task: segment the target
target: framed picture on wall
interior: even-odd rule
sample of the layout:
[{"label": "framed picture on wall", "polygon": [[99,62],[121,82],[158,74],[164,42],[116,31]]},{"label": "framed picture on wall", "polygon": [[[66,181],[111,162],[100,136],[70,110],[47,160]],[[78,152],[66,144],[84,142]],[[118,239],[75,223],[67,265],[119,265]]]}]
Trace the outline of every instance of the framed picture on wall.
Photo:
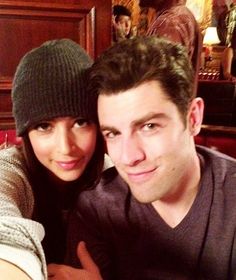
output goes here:
[{"label": "framed picture on wall", "polygon": [[187,0],[186,5],[190,10],[191,10],[200,26],[201,30],[205,30],[211,23],[212,19],[212,0]]}]

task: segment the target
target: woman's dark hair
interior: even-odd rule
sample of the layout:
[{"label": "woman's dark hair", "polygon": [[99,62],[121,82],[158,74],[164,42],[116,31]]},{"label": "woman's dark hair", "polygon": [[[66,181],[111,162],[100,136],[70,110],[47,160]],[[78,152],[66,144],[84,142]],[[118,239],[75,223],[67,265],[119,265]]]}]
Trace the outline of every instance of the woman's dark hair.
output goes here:
[{"label": "woman's dark hair", "polygon": [[[34,219],[43,224],[45,231],[45,237],[42,243],[45,252],[47,263],[54,262],[59,262],[63,261],[65,250],[65,236],[66,232],[61,229],[64,229],[61,211],[62,211],[60,194],[58,186],[49,179],[48,171],[38,160],[35,155],[27,132],[22,137],[23,141],[23,151],[26,161],[30,181],[35,197]],[[66,183],[66,195],[63,196],[63,202],[66,209],[72,210],[75,205],[78,195],[81,191],[89,188],[93,188],[97,183],[99,181],[103,166],[104,160],[104,152],[105,148],[103,138],[99,130],[98,129],[95,151],[83,174],[75,181]]]}]

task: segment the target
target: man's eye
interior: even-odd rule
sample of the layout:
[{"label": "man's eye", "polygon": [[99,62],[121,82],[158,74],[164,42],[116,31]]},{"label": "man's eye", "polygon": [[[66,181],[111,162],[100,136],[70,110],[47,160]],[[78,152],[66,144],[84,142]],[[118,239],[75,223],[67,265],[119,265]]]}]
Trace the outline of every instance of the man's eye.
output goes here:
[{"label": "man's eye", "polygon": [[119,133],[111,132],[103,132],[103,135],[105,139],[114,139],[118,134]]},{"label": "man's eye", "polygon": [[158,127],[157,126],[157,125],[153,123],[148,123],[143,126],[143,130],[146,131],[152,130]]},{"label": "man's eye", "polygon": [[33,129],[37,130],[38,131],[47,131],[51,129],[51,124],[49,123],[44,122],[46,123],[40,123],[36,125]]},{"label": "man's eye", "polygon": [[88,120],[82,119],[77,119],[75,122],[75,126],[79,127],[83,127],[88,126],[90,122]]}]

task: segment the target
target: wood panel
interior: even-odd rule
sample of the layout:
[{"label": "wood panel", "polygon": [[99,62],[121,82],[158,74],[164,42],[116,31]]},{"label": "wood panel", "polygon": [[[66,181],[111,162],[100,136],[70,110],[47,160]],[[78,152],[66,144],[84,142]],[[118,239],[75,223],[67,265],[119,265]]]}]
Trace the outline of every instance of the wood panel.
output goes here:
[{"label": "wood panel", "polygon": [[198,84],[198,90],[197,95],[203,98],[205,105],[204,114],[204,118],[203,123],[206,125],[214,125],[221,126],[236,127],[236,83],[231,82],[227,81],[223,81],[200,80]]},{"label": "wood panel", "polygon": [[111,1],[106,0],[102,1],[90,0],[74,1],[70,0],[64,1],[60,0],[54,1],[45,0],[23,1],[18,1],[0,1],[0,125],[14,125],[11,112],[11,100],[10,95],[12,79],[14,75],[16,68],[21,58],[26,52],[48,40],[64,38],[69,38],[77,42],[89,53],[92,58],[96,58],[103,50],[110,46],[111,42],[111,12],[112,6]]},{"label": "wood panel", "polygon": [[217,126],[213,125],[202,125],[201,129],[200,134],[195,137],[195,143],[201,145],[208,147],[212,149],[217,150],[230,156],[236,158],[236,128],[234,127]]}]

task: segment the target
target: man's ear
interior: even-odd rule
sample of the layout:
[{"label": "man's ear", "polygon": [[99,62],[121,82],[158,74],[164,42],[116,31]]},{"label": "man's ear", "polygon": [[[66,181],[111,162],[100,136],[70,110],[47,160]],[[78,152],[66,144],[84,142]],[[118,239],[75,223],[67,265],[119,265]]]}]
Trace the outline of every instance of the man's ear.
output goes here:
[{"label": "man's ear", "polygon": [[204,107],[204,102],[202,98],[198,97],[196,98],[194,98],[190,105],[188,115],[188,119],[189,129],[192,136],[196,136],[200,131],[203,119]]}]

